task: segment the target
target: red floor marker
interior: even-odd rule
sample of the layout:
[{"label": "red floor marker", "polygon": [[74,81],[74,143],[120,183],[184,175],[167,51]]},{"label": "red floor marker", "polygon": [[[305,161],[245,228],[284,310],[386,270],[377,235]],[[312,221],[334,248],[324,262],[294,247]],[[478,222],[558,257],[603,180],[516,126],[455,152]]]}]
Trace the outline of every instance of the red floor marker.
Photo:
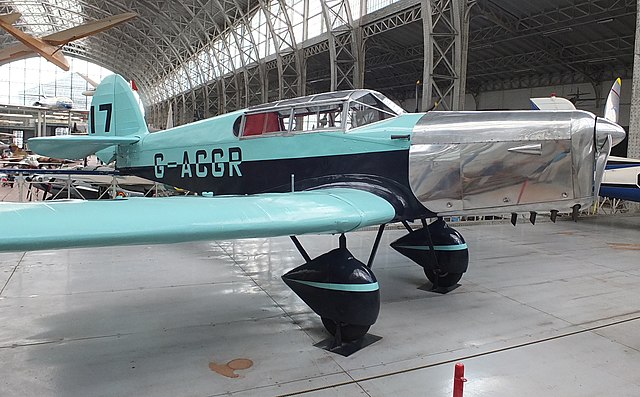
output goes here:
[{"label": "red floor marker", "polygon": [[464,383],[468,380],[464,378],[464,364],[460,363],[455,364],[454,376],[453,397],[463,397],[463,389]]}]

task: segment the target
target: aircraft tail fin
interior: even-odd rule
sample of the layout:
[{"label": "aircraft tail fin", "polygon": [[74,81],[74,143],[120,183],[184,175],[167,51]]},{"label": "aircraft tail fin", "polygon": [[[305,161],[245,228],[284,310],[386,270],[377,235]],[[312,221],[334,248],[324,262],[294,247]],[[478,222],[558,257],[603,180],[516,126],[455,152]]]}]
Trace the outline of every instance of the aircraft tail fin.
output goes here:
[{"label": "aircraft tail fin", "polygon": [[[110,75],[103,79],[96,89],[92,99],[89,118],[89,136],[119,137],[134,136],[141,137],[149,132],[138,102],[133,94],[130,84],[125,79],[118,75]],[[115,159],[117,146],[113,146],[96,153],[101,160],[107,163]]]},{"label": "aircraft tail fin", "polygon": [[61,137],[31,138],[28,143],[31,150],[39,154],[51,157],[66,158],[82,158],[94,153],[105,163],[113,161],[116,157],[118,146],[131,145],[139,141],[148,131],[142,112],[128,82],[118,75],[110,75],[103,79],[96,89],[91,104],[89,116],[89,137],[65,137],[63,144]]},{"label": "aircraft tail fin", "polygon": [[91,103],[89,119],[90,124],[89,129],[89,135],[104,136],[123,136],[136,135],[141,136],[148,132],[142,112],[136,99],[128,82],[118,75],[110,75],[103,79],[96,89]]},{"label": "aircraft tail fin", "polygon": [[604,112],[604,118],[615,123],[618,123],[619,117],[620,91],[621,93],[621,79],[618,77],[612,86],[606,101]]}]

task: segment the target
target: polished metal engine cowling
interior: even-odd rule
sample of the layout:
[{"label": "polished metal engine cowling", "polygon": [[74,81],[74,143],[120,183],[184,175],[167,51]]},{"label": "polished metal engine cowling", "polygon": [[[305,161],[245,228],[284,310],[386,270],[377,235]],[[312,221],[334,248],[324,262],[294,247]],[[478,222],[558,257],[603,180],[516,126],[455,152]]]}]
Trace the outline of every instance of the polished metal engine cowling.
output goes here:
[{"label": "polished metal engine cowling", "polygon": [[477,214],[554,210],[565,211],[577,204],[584,208],[592,203],[594,195],[594,175],[597,150],[594,140],[596,118],[592,113],[581,111],[502,111],[498,112],[429,112],[416,124],[412,135],[409,176],[411,188],[418,199],[426,208],[440,215]]}]

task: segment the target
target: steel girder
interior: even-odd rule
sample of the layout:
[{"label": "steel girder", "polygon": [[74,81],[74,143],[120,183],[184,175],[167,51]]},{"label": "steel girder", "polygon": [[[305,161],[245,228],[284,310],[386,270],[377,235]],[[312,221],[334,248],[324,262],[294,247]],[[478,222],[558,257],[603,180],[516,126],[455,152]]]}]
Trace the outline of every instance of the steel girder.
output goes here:
[{"label": "steel girder", "polygon": [[[284,0],[271,1],[272,8],[265,0],[260,0],[260,10],[265,14],[267,26],[273,41],[276,57],[276,61],[275,65],[278,73],[278,80],[277,99],[289,98],[304,95],[305,91],[304,74],[304,64],[302,56],[297,44],[291,21],[288,14]],[[273,96],[265,98],[275,99]]]},{"label": "steel girder", "polygon": [[[471,50],[474,58],[470,68],[470,83],[474,92],[483,91],[492,88],[516,86],[528,87],[529,81],[535,81],[553,76],[563,75],[562,81],[584,81],[595,85],[620,64],[604,68],[601,63],[614,61],[625,54],[631,54],[633,45],[628,34],[619,34],[614,37],[595,40],[590,37],[584,37],[582,42],[561,43],[562,34],[577,30],[589,24],[605,24],[615,19],[636,15],[636,0],[577,0],[543,12],[539,11],[523,16],[517,16],[498,6],[494,0],[478,0],[474,15],[490,22],[489,26],[474,30],[470,39],[472,45]],[[489,59],[478,59],[481,52],[503,47],[515,41],[529,50],[524,53],[505,56],[492,54]],[[504,67],[509,64],[518,66],[511,69]],[[502,79],[498,76],[502,73],[510,78]],[[522,78],[523,82],[515,83],[517,78]],[[499,73],[492,73],[488,68],[492,68]],[[518,63],[527,59],[531,63]],[[553,77],[549,80],[558,81],[557,77]],[[569,74],[576,75],[569,78]]]},{"label": "steel girder", "polygon": [[[294,34],[292,0],[184,0],[180,1],[85,0],[76,2],[83,7],[73,11],[80,22],[130,10],[138,12],[141,18],[110,31],[65,47],[66,53],[95,62],[135,80],[141,88],[141,95],[149,107],[149,115],[160,125],[165,124],[168,102],[174,105],[176,124],[265,101],[305,94],[307,80],[331,78],[331,88],[336,89],[362,86],[364,78],[365,47],[368,69],[377,72],[366,80],[378,87],[402,95],[422,72],[431,94],[425,93],[424,98],[444,97],[443,108],[461,108],[463,101],[469,9],[474,9],[474,18],[480,18],[471,34],[473,62],[469,69],[474,91],[526,86],[543,82],[580,81],[592,82],[597,74],[620,72],[631,75],[626,58],[606,70],[596,61],[604,63],[618,52],[630,53],[632,39],[628,32],[600,39],[587,38],[564,44],[542,33],[562,28],[578,28],[586,23],[606,22],[604,18],[626,18],[637,10],[636,0],[582,0],[562,1],[554,9],[542,11],[532,3],[523,8],[537,11],[507,12],[511,4],[504,0],[477,0],[477,5],[464,0],[404,0],[365,16],[354,22],[348,0],[321,0],[324,34],[312,39],[304,35],[304,43]],[[64,8],[62,0],[0,0],[0,11],[14,11],[11,4],[46,5],[47,25],[56,30]],[[403,47],[398,39],[385,42],[391,30],[404,27],[413,33],[423,15],[431,16],[422,20],[423,44],[412,42]],[[527,47],[517,54],[497,54],[482,58],[482,46],[502,44],[510,45],[513,37],[526,43]],[[266,58],[256,48],[266,38],[252,29],[252,16],[262,12],[267,22],[269,48]],[[313,63],[329,59],[330,69],[314,70]],[[0,33],[0,43],[7,45],[12,39]],[[516,72],[524,64],[533,71]],[[305,18],[312,0],[305,0]],[[399,65],[395,68],[382,69],[382,65]],[[306,60],[314,56],[310,70]],[[424,69],[422,57],[431,63]],[[598,60],[588,56],[598,52]],[[303,23],[304,32],[308,31],[307,21]],[[364,0],[359,6],[367,8]]]},{"label": "steel girder", "polygon": [[[247,21],[246,9],[236,0],[189,1],[181,5],[189,16],[189,29],[182,29],[182,37],[196,44],[194,48],[152,83],[156,100],[163,100],[167,92],[179,92],[181,93],[164,101],[175,106],[176,125],[191,121],[195,118],[207,117],[246,105],[241,100],[242,92],[260,92],[260,87],[256,88],[256,81],[261,82],[260,74],[249,70],[244,60],[255,50],[252,34],[243,34],[252,45],[244,46],[236,31],[230,28],[239,21]],[[163,125],[165,115],[157,113],[159,108],[155,107],[153,112],[156,124]],[[230,47],[243,52],[240,65],[236,65],[237,59]],[[166,86],[186,78],[188,86]],[[242,83],[235,73],[236,69],[246,71]],[[210,82],[214,75],[220,76],[221,84]]]},{"label": "steel girder", "polygon": [[[227,59],[218,61],[218,65],[224,65],[238,58],[240,65],[233,64],[233,69],[221,70],[219,74],[222,85],[222,101],[218,102],[216,107],[221,106],[220,113],[264,102],[266,98],[266,89],[265,85],[266,77],[264,65],[260,62],[257,47],[258,42],[253,31],[250,26],[249,13],[242,12],[237,0],[228,1],[224,2],[236,4],[224,16],[229,29],[216,36],[218,40],[226,34],[227,39],[221,40],[226,50]],[[205,84],[216,90],[218,85],[207,80]],[[206,99],[211,98],[211,89],[206,89]],[[214,0],[220,7],[224,8],[219,0]],[[241,56],[234,56],[237,52]],[[228,40],[231,36],[232,43]],[[215,55],[215,50],[210,52]],[[257,12],[253,9],[252,13]]]},{"label": "steel girder", "polygon": [[[181,92],[177,102],[181,108],[176,113],[178,119],[189,121],[198,110],[195,90],[204,79],[206,69],[214,64],[221,69],[221,62],[186,62],[191,59],[236,21],[246,16],[246,11],[258,0],[183,0],[179,1],[87,0],[70,1],[48,0],[0,0],[0,10],[4,12],[23,11],[23,18],[19,24],[21,28],[33,33],[60,30],[61,15],[68,19],[72,14],[72,25],[126,11],[135,11],[141,16],[133,21],[93,37],[86,38],[67,46],[62,50],[67,54],[89,60],[135,80],[141,89],[140,94],[148,104],[162,100],[165,91]],[[37,19],[39,25],[29,25],[28,21],[36,12],[45,17],[46,26],[42,26],[42,17]],[[0,42],[4,47],[16,41],[7,34],[0,34]],[[171,73],[181,69],[181,79],[172,79]],[[262,79],[257,76],[247,78],[251,84]],[[236,86],[233,91],[235,96],[238,90]]]},{"label": "steel girder", "polygon": [[346,89],[362,88],[364,80],[364,66],[361,29],[354,25],[349,0],[321,0],[323,18],[328,36],[328,48],[330,57],[331,79],[330,87],[331,91]]},{"label": "steel girder", "polygon": [[[475,79],[495,80],[497,76],[508,74],[532,72],[538,67],[562,68],[569,64],[582,64],[587,66],[616,59],[622,51],[633,47],[635,36],[621,36],[617,37],[551,48],[545,52],[537,51],[531,51],[519,54],[488,59],[476,60],[470,68]],[[528,65],[525,69],[517,70],[521,65]]]},{"label": "steel girder", "polygon": [[[182,92],[178,95],[165,101],[176,104],[176,125],[192,121],[194,117],[199,117],[198,112],[203,112],[206,117],[240,107],[244,104],[240,102],[242,88],[257,80],[245,77],[244,81],[250,83],[244,84],[240,83],[235,73],[236,68],[231,48],[233,44],[238,49],[242,49],[241,42],[234,29],[229,29],[236,19],[244,21],[247,17],[235,0],[229,1],[211,0],[196,7],[199,14],[194,14],[193,20],[197,32],[205,33],[204,37],[200,36],[199,40],[199,48],[186,59],[157,80],[155,84],[158,99],[162,99],[162,90],[167,91],[166,85],[176,78],[176,72],[185,71],[191,86],[171,90]],[[227,29],[222,30],[218,24],[214,23],[216,15],[221,12]],[[221,76],[222,84],[209,84],[214,67],[217,71],[216,76]],[[196,96],[196,89],[203,89],[205,96]],[[208,102],[202,105],[197,102],[204,97]],[[225,36],[232,37],[233,43],[226,39],[219,39]],[[163,115],[159,114],[157,122],[162,122]],[[246,69],[244,62],[237,69]],[[184,92],[191,92],[190,97],[185,97]],[[209,102],[212,98],[216,98],[213,105]],[[222,101],[216,100],[222,96]],[[215,47],[214,42],[220,46]]]},{"label": "steel girder", "polygon": [[362,27],[364,39],[370,38],[405,25],[420,21],[422,16],[420,3],[399,11],[371,23],[365,24]]},{"label": "steel girder", "polygon": [[466,10],[466,0],[423,0],[422,6],[424,41],[424,54],[431,55],[424,57],[423,97],[422,106],[423,112],[431,107],[433,103],[438,105],[441,110],[460,110],[464,105],[464,91],[462,91],[462,80],[466,78],[466,64],[463,64],[463,51],[465,47],[463,43],[463,20]]},{"label": "steel girder", "polygon": [[[213,57],[218,68],[218,78],[204,83],[204,97],[208,102],[207,115],[212,115],[267,101],[268,81],[265,62],[260,61],[257,52],[257,40],[250,26],[248,14],[236,15],[233,20],[239,22],[235,27],[216,34],[209,46],[219,43],[218,47],[213,47],[209,54]],[[278,71],[278,98],[297,96],[303,94],[301,58],[287,14],[284,1],[279,1],[269,4],[261,0],[251,14],[262,12],[266,17],[271,39],[276,50],[276,64]],[[240,57],[234,57],[231,45],[240,52]],[[243,45],[243,38],[248,38],[249,46]],[[233,64],[233,58],[239,59],[241,65]],[[227,23],[231,26],[231,20],[227,18]],[[239,35],[236,29],[243,31]],[[225,51],[215,51],[221,48]]]},{"label": "steel girder", "polygon": [[[373,65],[384,65],[391,57],[401,57],[406,61],[423,59],[422,93],[423,99],[421,107],[424,111],[432,106],[434,101],[439,103],[440,108],[448,110],[458,110],[464,108],[464,99],[466,76],[466,57],[468,42],[470,11],[475,2],[471,0],[423,0],[418,4],[412,5],[393,14],[374,22],[363,25],[363,37],[369,38],[387,31],[422,20],[423,30],[423,44],[419,46],[406,47],[399,52],[393,51],[381,56],[373,57],[368,64]],[[400,76],[405,81],[414,74],[410,73]],[[405,88],[414,84],[402,83]],[[386,84],[392,84],[391,80]]]},{"label": "steel girder", "polygon": [[490,0],[477,0],[477,9],[482,17],[492,22],[491,26],[475,30],[469,39],[476,46],[481,46],[487,44],[497,45],[506,40],[521,39],[528,35],[539,36],[542,31],[549,32],[558,28],[567,31],[572,27],[580,26],[585,24],[634,14],[636,9],[636,0],[576,0],[548,11],[538,11],[529,15],[519,17],[507,12]]}]

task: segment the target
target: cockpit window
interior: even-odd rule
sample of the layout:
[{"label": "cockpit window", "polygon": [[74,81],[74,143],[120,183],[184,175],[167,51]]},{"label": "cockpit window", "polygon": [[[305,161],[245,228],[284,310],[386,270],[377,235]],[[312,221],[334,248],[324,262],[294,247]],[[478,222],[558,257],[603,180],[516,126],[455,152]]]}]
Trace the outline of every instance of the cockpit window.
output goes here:
[{"label": "cockpit window", "polygon": [[368,94],[350,102],[348,118],[348,124],[349,128],[354,128],[359,127],[379,121],[397,116],[397,114],[390,108],[371,94]]},{"label": "cockpit window", "polygon": [[243,136],[251,136],[262,135],[268,133],[281,132],[286,131],[284,123],[285,119],[279,112],[276,111],[272,112],[268,112],[252,114],[246,116],[243,132]]},{"label": "cockpit window", "polygon": [[342,129],[343,125],[342,118],[343,108],[342,104],[329,104],[331,105],[317,106],[307,106],[294,108],[294,120],[292,132],[306,132],[334,129]]},{"label": "cockpit window", "polygon": [[270,111],[249,114],[245,116],[244,126],[242,136],[244,137],[259,136],[276,133],[290,133],[313,132],[324,130],[336,130],[343,129],[343,104],[330,104],[318,106],[309,105]]},{"label": "cockpit window", "polygon": [[247,109],[239,128],[241,137],[271,136],[276,135],[306,133],[324,131],[346,131],[382,120],[398,116],[405,112],[400,107],[378,92],[362,89],[318,94],[297,98],[283,100],[267,104],[255,106]]}]

